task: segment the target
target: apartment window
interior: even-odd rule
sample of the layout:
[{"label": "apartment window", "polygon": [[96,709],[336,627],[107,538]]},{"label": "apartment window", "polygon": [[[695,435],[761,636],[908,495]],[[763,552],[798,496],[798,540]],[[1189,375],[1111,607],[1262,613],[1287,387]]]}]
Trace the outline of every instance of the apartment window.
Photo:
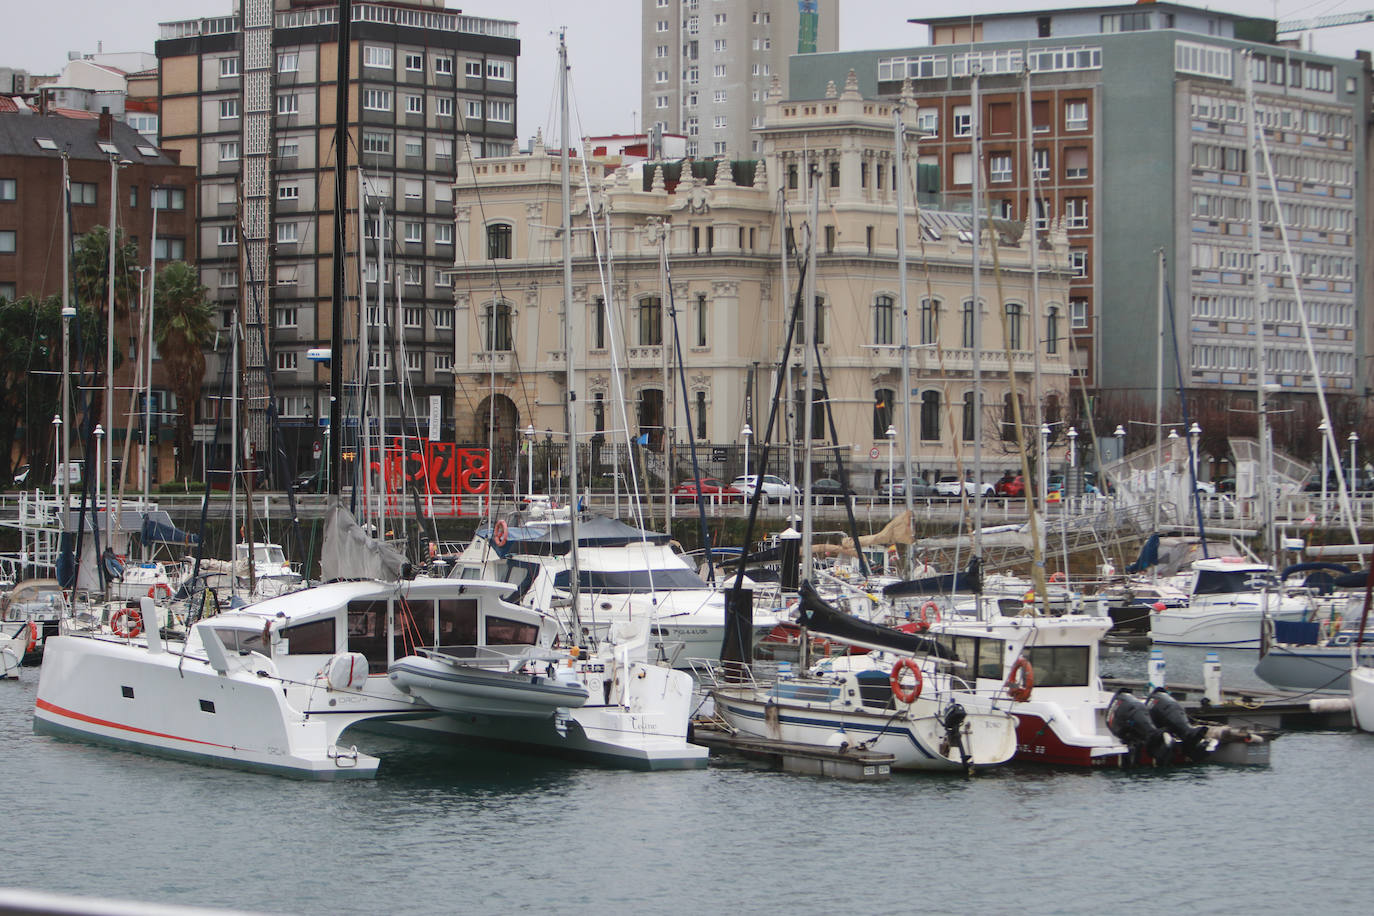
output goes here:
[{"label": "apartment window", "polygon": [[404,241],[408,243],[419,243],[423,242],[423,223],[419,222],[407,221],[404,225]]},{"label": "apartment window", "polygon": [[231,224],[218,227],[218,245],[223,246],[233,246],[237,245],[237,235],[236,226]]},{"label": "apartment window", "polygon": [[963,304],[961,310],[961,347],[970,348],[974,347],[976,327],[976,314],[974,303],[970,300],[966,300]]},{"label": "apartment window", "polygon": [[727,116],[721,115],[714,117],[713,124],[715,129],[726,129],[728,122]]},{"label": "apartment window", "polygon": [[406,264],[403,270],[403,281],[406,286],[420,286],[423,282],[423,267],[420,265],[414,265]]},{"label": "apartment window", "polygon": [[446,56],[439,56],[434,59],[434,70],[437,75],[446,75],[451,76],[453,73],[453,58]]},{"label": "apartment window", "polygon": [[435,112],[438,117],[452,118],[454,113],[454,100],[449,97],[437,97],[435,100]]},{"label": "apartment window", "polygon": [[[1066,179],[1083,179],[1088,177],[1088,150],[1084,147],[1073,147],[1065,150],[1064,155],[1065,175]],[[1239,154],[1244,152],[1238,150]]]},{"label": "apartment window", "polygon": [[660,84],[669,82],[669,71],[660,70],[655,73],[655,82]]},{"label": "apartment window", "polygon": [[277,194],[278,201],[295,201],[299,200],[299,186],[294,183],[284,183],[278,185]]},{"label": "apartment window", "polygon": [[928,299],[923,299],[921,304],[920,323],[920,343],[925,344],[938,344],[939,326],[939,302]]},{"label": "apartment window", "polygon": [[218,286],[221,288],[236,288],[238,285],[238,272],[234,269],[223,268],[218,271]]},{"label": "apartment window", "polygon": [[1037,198],[1035,202],[1035,229],[1040,230],[1044,230],[1048,228],[1048,218],[1050,202],[1044,198]]},{"label": "apartment window", "polygon": [[968,137],[972,135],[972,106],[963,105],[954,107],[954,136],[959,137]]},{"label": "apartment window", "polygon": [[405,96],[406,114],[417,114],[422,115],[424,110],[423,96],[409,94]]},{"label": "apartment window", "polygon": [[406,53],[404,56],[404,66],[407,71],[418,72],[423,71],[424,67],[424,60],[423,55]]},{"label": "apartment window", "polygon": [[1086,130],[1088,126],[1088,119],[1087,102],[1082,100],[1065,101],[1064,109],[1066,130]]},{"label": "apartment window", "polygon": [[374,68],[393,69],[393,49],[387,47],[365,46],[364,51],[364,67]]},{"label": "apartment window", "polygon": [[655,49],[655,59],[666,59],[668,55],[668,47],[665,45],[658,45]]},{"label": "apartment window", "polygon": [[488,121],[509,123],[513,121],[513,103],[508,101],[504,101],[490,100],[487,105],[487,117]]},{"label": "apartment window", "polygon": [[424,308],[407,307],[403,309],[403,323],[406,328],[422,328],[423,324]]},{"label": "apartment window", "polygon": [[298,358],[299,354],[297,352],[279,351],[276,354],[276,369],[279,371],[295,371],[298,367]]},{"label": "apartment window", "polygon": [[156,259],[161,261],[166,260],[183,260],[185,256],[185,243],[183,238],[160,237],[156,239],[154,247]]},{"label": "apartment window", "polygon": [[377,154],[390,154],[392,150],[392,134],[386,133],[365,131],[362,136],[362,148],[364,153]]},{"label": "apartment window", "polygon": [[440,308],[433,311],[433,325],[436,330],[451,330],[454,325],[454,314],[452,310]]},{"label": "apartment window", "polygon": [[291,73],[298,72],[299,68],[299,56],[298,52],[280,52],[277,56],[277,69],[279,73]]},{"label": "apartment window", "polygon": [[486,75],[488,79],[509,81],[511,77],[512,64],[507,61],[495,61],[489,60],[486,64]]},{"label": "apartment window", "polygon": [[229,141],[218,143],[219,158],[220,162],[237,161],[239,158],[239,143],[236,141]]},{"label": "apartment window", "polygon": [[1034,149],[1032,154],[1034,177],[1035,181],[1047,181],[1050,177],[1050,154],[1048,149]]},{"label": "apartment window", "polygon": [[239,76],[239,61],[237,57],[223,57],[219,60],[220,78],[234,78]]},{"label": "apartment window", "polygon": [[723,103],[727,102],[727,91],[723,89],[715,90],[713,94],[713,101],[716,103]]},{"label": "apartment window", "polygon": [[435,243],[441,245],[453,245],[453,225],[449,223],[440,223],[435,225],[434,229]]},{"label": "apartment window", "polygon": [[226,99],[219,101],[219,119],[224,120],[237,119],[239,116],[239,105],[237,99]]},{"label": "apartment window", "polygon": [[1046,329],[1045,352],[1052,355],[1059,353],[1060,320],[1059,307],[1051,306],[1048,310],[1046,321]]},{"label": "apartment window", "polygon": [[487,259],[512,259],[512,225],[502,223],[487,226]]},{"label": "apartment window", "polygon": [[296,308],[292,307],[280,307],[275,309],[274,321],[277,328],[296,328],[298,325],[298,312]]},{"label": "apartment window", "polygon": [[669,23],[665,20],[658,20],[656,23],[656,31],[661,33],[669,31]]},{"label": "apartment window", "polygon": [[77,205],[95,205],[97,201],[97,187],[96,183],[80,182],[71,182],[70,203]]},{"label": "apartment window", "polygon": [[939,110],[935,108],[920,108],[917,113],[916,126],[918,132],[933,137],[938,136],[939,116]]},{"label": "apartment window", "polygon": [[1088,326],[1088,300],[1085,298],[1075,298],[1070,300],[1069,304],[1070,310],[1070,324],[1073,329],[1086,329]]},{"label": "apartment window", "polygon": [[992,154],[989,158],[989,174],[991,182],[1009,182],[1012,178],[1012,154]]},{"label": "apartment window", "polygon": [[[419,179],[403,179],[403,193],[406,200],[421,200],[423,197],[423,181]],[[407,241],[410,241],[410,232],[408,227],[407,232]],[[419,235],[418,230],[415,234]],[[417,226],[420,224],[412,224]]]},{"label": "apartment window", "polygon": [[165,210],[185,210],[185,192],[184,188],[168,187],[159,188],[155,187],[152,192],[152,205],[154,209]]},{"label": "apartment window", "polygon": [[1071,249],[1069,253],[1069,265],[1072,277],[1078,279],[1086,278],[1088,274],[1088,270],[1087,251],[1083,249]]},{"label": "apartment window", "polygon": [[453,369],[453,358],[452,354],[436,354],[434,357],[434,368],[436,372],[451,372]]},{"label": "apartment window", "polygon": [[478,60],[465,60],[464,65],[465,76],[469,78],[481,78],[483,74],[483,68],[482,61]]},{"label": "apartment window", "polygon": [[1007,348],[1011,350],[1022,350],[1024,345],[1023,328],[1024,308],[1018,303],[1008,303],[1005,307],[1005,315],[1006,327],[1005,331]]},{"label": "apartment window", "polygon": [[713,77],[718,78],[725,78],[727,75],[727,67],[723,64],[718,64],[713,66]]},{"label": "apartment window", "polygon": [[662,305],[660,297],[645,297],[640,299],[637,307],[638,331],[638,345],[643,346],[657,346],[662,344]]},{"label": "apartment window", "polygon": [[688,117],[686,120],[686,132],[688,136],[697,136],[699,133],[699,119],[696,117]]},{"label": "apartment window", "polygon": [[290,244],[298,242],[298,224],[294,222],[278,222],[276,226],[276,241],[280,244]]},{"label": "apartment window", "polygon": [[484,311],[484,344],[488,352],[512,350],[511,333],[511,303],[502,300],[486,304]]},{"label": "apartment window", "polygon": [[[452,286],[453,280],[453,275],[452,271],[443,269],[436,269],[434,284],[436,287],[447,288]],[[437,323],[435,327],[440,327]]]},{"label": "apartment window", "polygon": [[423,141],[418,138],[404,138],[403,145],[403,154],[408,158],[420,158],[423,154]]},{"label": "apartment window", "polygon": [[393,104],[391,90],[369,88],[364,91],[364,108],[368,110],[383,111],[391,112]]},{"label": "apartment window", "polygon": [[278,141],[277,152],[277,157],[280,159],[295,158],[299,156],[300,146],[298,139],[284,138]]},{"label": "apartment window", "polygon": [[0,253],[16,253],[17,235],[16,230],[0,230]]},{"label": "apartment window", "polygon": [[465,106],[465,118],[468,120],[481,120],[483,117],[483,104],[481,100],[464,100]]},{"label": "apartment window", "polygon": [[840,188],[840,165],[838,161],[833,161],[829,163],[828,172],[829,188]]},{"label": "apartment window", "polygon": [[655,97],[655,108],[660,110],[667,109],[669,104],[669,97],[666,95],[660,95]]},{"label": "apartment window", "polygon": [[[825,329],[825,317],[826,311],[824,298],[818,295],[814,302],[814,318],[815,338],[816,344],[824,344],[826,340]],[[803,319],[802,315],[798,315],[794,326],[793,345],[805,345],[807,342],[805,338]]]},{"label": "apartment window", "polygon": [[1065,203],[1065,218],[1067,229],[1086,229],[1088,225],[1088,203],[1086,198],[1066,198]]},{"label": "apartment window", "polygon": [[874,309],[874,345],[887,346],[893,345],[895,338],[894,329],[895,303],[892,297],[884,295],[880,295],[875,298]]},{"label": "apartment window", "polygon": [[971,153],[955,153],[952,159],[952,182],[956,185],[971,185],[973,162]]},{"label": "apartment window", "polygon": [[713,49],[714,53],[721,53],[727,50],[727,39],[715,39],[713,43]]},{"label": "apartment window", "polygon": [[434,154],[436,158],[441,159],[453,158],[453,141],[450,139],[436,139],[434,142]]},{"label": "apartment window", "polygon": [[940,437],[940,391],[928,390],[921,395],[920,422],[920,438],[924,441],[938,441]]}]

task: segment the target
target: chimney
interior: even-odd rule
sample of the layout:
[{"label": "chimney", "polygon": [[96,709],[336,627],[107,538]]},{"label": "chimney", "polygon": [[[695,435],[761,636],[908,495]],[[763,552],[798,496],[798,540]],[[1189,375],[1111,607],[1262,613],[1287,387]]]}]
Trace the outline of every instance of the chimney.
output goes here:
[{"label": "chimney", "polygon": [[114,120],[107,105],[101,108],[99,119],[98,130],[98,139],[104,141],[113,141],[113,126]]}]

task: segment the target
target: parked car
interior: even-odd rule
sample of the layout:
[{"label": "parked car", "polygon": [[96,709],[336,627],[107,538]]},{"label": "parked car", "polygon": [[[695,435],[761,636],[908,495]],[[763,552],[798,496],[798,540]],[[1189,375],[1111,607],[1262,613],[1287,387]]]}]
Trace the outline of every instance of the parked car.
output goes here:
[{"label": "parked car", "polygon": [[673,488],[672,494],[675,501],[684,502],[695,502],[699,493],[711,500],[718,500],[724,502],[738,502],[744,499],[744,492],[715,478],[686,479]]},{"label": "parked car", "polygon": [[962,491],[970,496],[992,496],[995,492],[994,486],[989,483],[978,484],[971,480],[960,481],[957,476],[949,475],[938,478],[934,488],[938,495],[948,497],[959,497]]},{"label": "parked car", "polygon": [[[889,482],[885,482],[879,487],[878,495],[884,497],[905,498],[906,492],[906,483],[904,479],[898,478]],[[935,488],[921,479],[917,478],[911,482],[911,495],[915,498],[929,498],[937,495]]]},{"label": "parked car", "polygon": [[1215,494],[1217,491],[1216,487],[1212,482],[1200,480],[1197,483],[1197,492],[1203,494]]},{"label": "parked car", "polygon": [[997,496],[1008,498],[1020,498],[1025,496],[1025,483],[1022,475],[1011,476],[1007,475],[997,482],[994,489]]},{"label": "parked car", "polygon": [[1216,491],[1219,493],[1235,493],[1236,481],[1234,477],[1226,477],[1216,481]]},{"label": "parked car", "polygon": [[789,498],[800,499],[800,491],[779,477],[772,475],[741,475],[733,480],[730,486],[743,493],[746,499],[752,500],[756,488],[762,491],[762,497],[765,502],[780,503]]},{"label": "parked car", "polygon": [[318,484],[321,478],[320,469],[313,471],[304,472],[296,476],[292,483],[292,491],[296,493],[314,493],[318,491]]},{"label": "parked car", "polygon": [[852,488],[843,489],[838,480],[826,478],[812,482],[812,496],[815,503],[822,505],[828,504],[835,505],[840,503],[842,495],[852,499],[856,494]]},{"label": "parked car", "polygon": [[13,485],[17,487],[23,487],[29,477],[32,467],[28,464],[21,464],[18,468],[13,476]]}]

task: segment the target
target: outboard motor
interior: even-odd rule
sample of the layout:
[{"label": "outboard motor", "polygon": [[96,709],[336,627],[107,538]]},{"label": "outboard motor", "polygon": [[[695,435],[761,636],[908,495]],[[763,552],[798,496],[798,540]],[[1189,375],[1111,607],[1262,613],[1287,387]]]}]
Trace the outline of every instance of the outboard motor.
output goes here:
[{"label": "outboard motor", "polygon": [[1218,742],[1210,737],[1208,727],[1200,725],[1192,725],[1182,705],[1162,686],[1152,692],[1146,704],[1152,721],[1157,726],[1164,729],[1178,741],[1189,760],[1197,762],[1203,759],[1216,749]]},{"label": "outboard motor", "polygon": [[1130,748],[1133,761],[1142,750],[1149,754],[1156,765],[1167,764],[1172,760],[1174,739],[1169,733],[1155,725],[1146,704],[1137,698],[1126,688],[1121,688],[1116,693],[1106,709],[1106,722],[1110,732]]},{"label": "outboard motor", "polygon": [[940,744],[939,749],[943,755],[948,755],[951,748],[958,748],[961,762],[967,770],[972,770],[970,754],[963,742],[962,730],[967,718],[967,713],[964,707],[957,703],[952,703],[947,709],[942,717],[941,722],[945,730],[945,735]]}]

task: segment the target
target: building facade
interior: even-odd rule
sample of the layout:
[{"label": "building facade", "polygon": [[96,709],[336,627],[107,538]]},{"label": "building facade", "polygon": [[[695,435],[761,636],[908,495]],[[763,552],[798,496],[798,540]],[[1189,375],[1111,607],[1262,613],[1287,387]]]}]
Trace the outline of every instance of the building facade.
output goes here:
[{"label": "building facade", "polygon": [[[786,346],[798,278],[797,256],[806,236],[806,175],[813,175],[818,201],[815,331],[828,397],[814,384],[813,435],[821,446],[831,440],[823,403],[829,401],[842,457],[861,482],[883,476],[907,447],[925,475],[972,470],[972,443],[994,443],[986,453],[985,478],[1018,465],[1007,397],[1014,377],[1030,420],[1037,373],[1052,412],[1068,408],[1067,275],[1052,265],[1067,256],[1067,240],[1057,224],[1045,237],[1036,300],[1032,294],[1029,251],[1020,226],[1003,220],[985,231],[979,308],[973,308],[972,235],[969,215],[922,211],[906,196],[909,327],[903,327],[898,272],[894,103],[863,98],[853,82],[816,101],[783,101],[779,87],[768,98],[760,159],[653,162],[604,169],[590,162],[591,200],[583,189],[583,163],[574,159],[572,343],[564,339],[559,183],[564,159],[538,142],[529,156],[460,161],[457,182],[456,367],[459,437],[495,443],[497,474],[512,474],[522,430],[548,438],[564,430],[566,354],[574,357],[579,429],[607,455],[611,442],[642,436],[672,479],[687,472],[685,443],[695,441],[708,474],[738,473],[737,453],[722,461],[715,446],[739,445],[746,424],[758,444],[766,433],[773,390],[785,392],[772,441],[798,440],[805,395],[800,335]],[[900,363],[908,339],[912,388],[902,393]],[[984,409],[974,408],[974,365],[981,361]],[[815,470],[833,472],[835,452],[822,450]],[[982,350],[975,359],[975,325],[981,328]]]},{"label": "building facade", "polygon": [[774,77],[787,81],[790,55],[837,49],[839,0],[813,0],[809,4],[786,0],[641,0],[642,119],[646,128],[658,124],[664,131],[686,135],[688,156],[758,155],[761,149],[754,131],[762,124],[766,94]]},{"label": "building facade", "polygon": [[[327,364],[309,359],[311,350],[331,347],[330,307],[335,256],[347,259],[345,325],[338,337],[352,352],[363,320],[373,340],[385,325],[390,350],[373,352],[373,371],[405,379],[406,398],[390,397],[384,407],[390,426],[429,409],[429,398],[439,397],[445,436],[452,434],[452,295],[448,271],[454,259],[452,187],[458,155],[508,155],[515,137],[518,42],[513,22],[464,15],[435,0],[386,5],[354,4],[349,47],[346,251],[334,251],[338,25],[335,5],[253,0],[240,15],[163,24],[158,51],[163,142],[196,167],[201,181],[199,231],[203,280],[217,298],[226,327],[237,318],[245,329],[247,409],[254,450],[266,447],[268,405],[287,430],[287,450],[296,469],[310,466],[322,419],[329,415]],[[209,374],[218,379],[218,363],[212,359]]]},{"label": "building facade", "polygon": [[[862,91],[889,96],[909,77],[930,132],[922,153],[940,165],[943,191],[967,194],[970,175],[958,160],[971,127],[968,111],[976,72],[982,95],[978,114],[985,149],[983,178],[993,210],[1024,220],[1036,197],[1038,210],[1063,220],[1070,235],[1072,319],[1078,371],[1099,391],[1115,391],[1152,401],[1156,358],[1135,329],[1153,324],[1159,306],[1155,251],[1165,252],[1175,345],[1166,346],[1165,387],[1172,390],[1180,362],[1186,387],[1251,396],[1256,388],[1251,176],[1258,165],[1265,372],[1268,382],[1299,393],[1315,391],[1297,307],[1300,292],[1326,387],[1354,393],[1370,386],[1359,319],[1364,255],[1356,232],[1366,208],[1355,188],[1366,159],[1364,128],[1369,104],[1368,61],[1333,59],[1275,43],[1275,23],[1173,4],[1158,3],[927,20],[933,44],[903,49],[812,56],[794,61],[791,93],[806,95],[853,67]],[[1255,160],[1247,135],[1246,73],[1253,74],[1255,98],[1293,257],[1290,273],[1263,155]],[[1029,154],[1037,180],[1033,196],[1025,177]],[[1033,111],[1025,117],[1026,78]]]}]

